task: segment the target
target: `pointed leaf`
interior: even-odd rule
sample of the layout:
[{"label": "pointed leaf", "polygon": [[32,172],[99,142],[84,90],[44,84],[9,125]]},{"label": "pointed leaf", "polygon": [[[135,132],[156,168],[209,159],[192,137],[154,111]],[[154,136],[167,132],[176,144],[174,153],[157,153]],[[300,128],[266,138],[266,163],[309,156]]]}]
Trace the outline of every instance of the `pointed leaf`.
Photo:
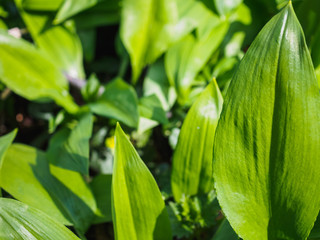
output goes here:
[{"label": "pointed leaf", "polygon": [[173,157],[173,162],[171,179],[172,191],[175,199],[178,203],[183,195],[195,195],[199,193],[206,193],[213,189],[213,184],[212,169],[214,133],[216,128],[222,107],[223,100],[218,86],[217,85],[215,80],[212,81],[200,95],[190,109],[183,123],[176,148]]},{"label": "pointed leaf", "polygon": [[288,6],[269,21],[254,41],[240,64],[228,90],[220,120],[217,128],[214,146],[214,177],[217,194],[220,204],[234,230],[244,239],[248,240],[285,239],[306,239],[311,230],[318,213],[320,205],[320,193],[318,189],[320,182],[320,124],[320,99],[318,87],[310,55],[305,42],[301,27],[290,2]]},{"label": "pointed leaf", "polygon": [[220,225],[215,234],[212,240],[237,240],[239,239],[237,235],[232,228],[229,223],[227,219],[225,219]]},{"label": "pointed leaf", "polygon": [[62,168],[71,170],[79,172],[83,174],[88,175],[89,171],[89,140],[92,134],[93,120],[93,116],[90,114],[85,114],[79,121],[76,125],[69,128],[64,128],[58,131],[50,140],[47,157],[51,163]]},{"label": "pointed leaf", "polygon": [[77,111],[78,107],[72,100],[72,99],[68,92],[68,86],[65,78],[62,74],[50,60],[48,60],[46,55],[36,49],[36,48],[26,41],[21,39],[17,39],[7,34],[7,32],[0,30],[0,79],[12,90],[19,95],[30,100],[34,100],[44,98],[51,98],[58,104],[64,107],[68,111],[73,112]]},{"label": "pointed leaf", "polygon": [[101,116],[113,118],[118,120],[124,123],[129,126],[133,127],[137,127],[139,117],[138,108],[138,99],[134,88],[121,79],[117,78],[111,82],[106,85],[104,93],[101,96],[97,101],[89,105],[92,112],[96,114]]},{"label": "pointed leaf", "polygon": [[0,137],[0,172],[1,170],[2,164],[2,160],[6,152],[12,143],[17,133],[17,129],[15,129],[15,130],[5,135]]},{"label": "pointed leaf", "polygon": [[168,214],[163,200],[157,184],[148,169],[139,156],[125,134],[118,123],[116,130],[115,137],[115,159],[112,183],[112,203],[113,219],[115,235],[115,239],[121,240],[126,239],[138,240],[139,239],[149,240],[156,239],[171,239],[171,229]]},{"label": "pointed leaf", "polygon": [[89,187],[79,173],[73,171],[67,170],[50,165],[46,157],[45,153],[29,146],[18,144],[13,144],[8,150],[3,160],[0,176],[1,187],[17,199],[44,212],[61,223],[67,225],[74,225],[77,230],[83,233],[90,225],[96,211],[96,203]]},{"label": "pointed leaf", "polygon": [[51,240],[59,239],[70,240],[75,240],[79,239],[68,229],[60,223],[56,221],[47,215],[37,209],[12,199],[0,198],[0,239],[15,239],[28,240],[32,239]]}]

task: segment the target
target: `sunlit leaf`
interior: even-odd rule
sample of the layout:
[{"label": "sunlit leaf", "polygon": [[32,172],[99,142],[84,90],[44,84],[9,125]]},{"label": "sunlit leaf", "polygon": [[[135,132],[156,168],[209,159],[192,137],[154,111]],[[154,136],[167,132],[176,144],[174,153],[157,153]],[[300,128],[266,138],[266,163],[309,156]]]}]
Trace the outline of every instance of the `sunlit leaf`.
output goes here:
[{"label": "sunlit leaf", "polygon": [[94,217],[96,210],[96,203],[89,187],[79,173],[73,171],[67,170],[50,165],[46,157],[45,153],[29,146],[18,144],[13,144],[8,150],[3,160],[0,175],[0,182],[3,189],[17,199],[31,206],[41,210],[59,222],[66,225],[74,225],[76,229],[84,233],[90,225]]},{"label": "sunlit leaf", "polygon": [[2,160],[6,152],[13,141],[17,133],[17,130],[15,130],[5,135],[0,137],[0,170],[1,172]]},{"label": "sunlit leaf", "polygon": [[178,143],[174,153],[171,179],[172,191],[175,199],[178,203],[183,195],[194,195],[208,192],[213,189],[212,164],[214,135],[222,107],[223,100],[219,89],[214,79],[201,94],[189,111],[183,123],[179,137]]},{"label": "sunlit leaf", "polygon": [[60,223],[56,221],[47,215],[37,209],[12,199],[0,198],[0,239],[15,239],[28,240],[32,239],[53,240],[58,239],[71,240],[75,240],[79,239],[68,229]]},{"label": "sunlit leaf", "polygon": [[[36,44],[57,66],[61,71],[70,78],[84,78],[84,71],[82,63],[82,49],[80,40],[76,33],[76,30],[73,22],[71,21],[62,25],[53,26],[51,23],[54,17],[53,12],[43,11],[26,11],[23,7],[22,0],[15,0],[18,9],[32,37]],[[47,4],[48,0],[39,0],[38,5],[43,5]],[[58,3],[50,3],[54,5]]]},{"label": "sunlit leaf", "polygon": [[126,239],[138,240],[141,239],[149,240],[156,239],[171,239],[171,229],[168,214],[160,192],[156,182],[146,166],[142,161],[118,123],[116,130],[115,137],[116,144],[115,149],[115,159],[112,183],[112,209],[115,238],[119,240]]},{"label": "sunlit leaf", "polygon": [[58,9],[63,2],[65,0],[22,0],[22,6],[25,10],[36,11],[54,11],[58,10]]},{"label": "sunlit leaf", "polygon": [[111,82],[106,85],[104,93],[93,103],[89,105],[92,112],[99,115],[116,119],[122,122],[131,127],[137,127],[139,115],[138,110],[138,99],[134,88],[119,78],[117,78]]},{"label": "sunlit leaf", "polygon": [[320,117],[319,113],[320,105],[319,90],[312,63],[304,38],[301,27],[295,15],[291,2],[266,25],[248,50],[232,80],[226,96],[220,120],[216,132],[214,147],[214,161],[213,170],[215,186],[220,204],[230,223],[239,236],[246,240],[267,239],[306,239],[310,232],[318,214],[320,205],[320,193],[318,189],[320,182],[320,153],[319,149],[320,141]]},{"label": "sunlit leaf", "polygon": [[214,0],[215,5],[217,10],[218,10],[219,14],[224,16],[225,15],[226,15],[240,5],[243,1],[244,0]]},{"label": "sunlit leaf", "polygon": [[92,134],[93,120],[93,116],[90,114],[85,114],[79,121],[75,126],[65,127],[58,131],[50,140],[47,156],[50,162],[55,165],[63,168],[79,172],[83,174],[88,175],[89,171],[89,140]]},{"label": "sunlit leaf", "polygon": [[30,100],[36,100],[46,98],[51,98],[58,104],[64,107],[68,111],[73,112],[77,111],[78,107],[72,100],[72,99],[68,92],[68,86],[65,78],[62,74],[51,61],[46,58],[48,57],[29,43],[24,40],[15,38],[7,34],[7,32],[0,30],[0,79],[12,90],[19,95]]}]

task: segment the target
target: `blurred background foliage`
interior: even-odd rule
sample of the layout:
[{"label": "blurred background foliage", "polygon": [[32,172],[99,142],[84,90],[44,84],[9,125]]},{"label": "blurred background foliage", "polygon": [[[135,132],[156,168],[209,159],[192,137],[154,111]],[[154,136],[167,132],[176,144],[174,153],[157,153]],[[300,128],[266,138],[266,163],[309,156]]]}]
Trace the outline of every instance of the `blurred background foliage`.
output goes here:
[{"label": "blurred background foliage", "polygon": [[[215,77],[223,96],[226,91],[239,62],[255,37],[266,22],[286,4],[286,0],[90,0],[84,1],[64,0],[0,0],[0,136],[19,128],[16,141],[47,151],[47,156],[51,163],[62,168],[75,170],[85,175],[97,200],[98,207],[105,215],[92,221],[99,224],[90,228],[86,235],[88,239],[112,238],[111,217],[110,209],[99,203],[110,200],[110,186],[113,162],[114,142],[113,138],[116,122],[120,121],[140,155],[154,175],[165,199],[172,222],[174,236],[179,239],[211,239],[215,232],[227,231],[229,238],[213,237],[214,240],[225,239],[237,239],[220,211],[214,193],[183,198],[179,203],[173,201],[170,182],[172,155],[176,145],[182,123],[190,106],[209,83]],[[320,78],[320,0],[296,0],[293,4],[305,33],[308,46],[310,50],[318,79]],[[81,159],[90,154],[89,167]],[[61,163],[55,159],[72,159]],[[77,153],[76,159],[69,153]],[[89,140],[90,147],[84,143]]]}]

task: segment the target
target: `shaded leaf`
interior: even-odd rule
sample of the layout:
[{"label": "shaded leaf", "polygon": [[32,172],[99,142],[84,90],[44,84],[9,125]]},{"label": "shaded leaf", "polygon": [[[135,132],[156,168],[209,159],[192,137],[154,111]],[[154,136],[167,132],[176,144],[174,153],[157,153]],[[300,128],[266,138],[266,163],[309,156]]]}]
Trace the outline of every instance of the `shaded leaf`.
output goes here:
[{"label": "shaded leaf", "polygon": [[90,225],[96,211],[96,203],[90,189],[80,174],[76,172],[59,168],[50,164],[46,157],[45,153],[29,146],[18,144],[13,144],[8,150],[3,160],[0,176],[1,187],[17,199],[33,207],[37,208],[63,224],[68,225],[74,225],[77,230],[83,233]]},{"label": "shaded leaf", "polygon": [[222,107],[223,100],[218,86],[217,85],[215,80],[212,81],[200,95],[190,109],[183,123],[176,148],[174,152],[171,179],[172,191],[175,199],[178,203],[183,195],[194,195],[202,193],[206,193],[213,189],[213,185],[212,168],[214,135]]},{"label": "shaded leaf", "polygon": [[115,134],[115,159],[112,182],[112,209],[115,237],[115,239],[146,239],[172,239],[171,233],[171,229],[167,211],[156,182],[146,166],[142,161],[118,123]]},{"label": "shaded leaf", "polygon": [[87,114],[80,118],[79,122],[75,126],[65,127],[60,130],[50,139],[49,146],[47,153],[47,157],[49,161],[53,164],[62,168],[71,170],[79,172],[83,174],[88,175],[89,171],[89,140],[92,134],[93,121],[93,117],[91,114]]},{"label": "shaded leaf", "polygon": [[248,50],[230,84],[216,132],[214,147],[214,166],[213,170],[215,186],[220,204],[230,223],[239,236],[247,240],[266,239],[306,239],[310,232],[319,211],[320,199],[318,188],[320,182],[319,119],[320,97],[311,58],[307,48],[301,28],[290,2],[281,12],[271,19],[259,34]]},{"label": "shaded leaf", "polygon": [[90,181],[90,186],[95,197],[97,204],[98,209],[101,213],[94,219],[93,223],[95,224],[112,221],[111,199],[111,193],[112,175],[106,175],[100,174],[93,179],[91,183]]},{"label": "shaded leaf", "polygon": [[17,239],[26,240],[35,239],[52,240],[56,239],[75,240],[79,238],[74,235],[71,231],[61,224],[42,212],[34,208],[22,203],[12,199],[0,198],[0,239]]},{"label": "shaded leaf", "polygon": [[113,118],[119,120],[127,125],[133,127],[137,127],[139,115],[138,110],[138,99],[134,88],[119,78],[117,78],[111,82],[106,85],[104,93],[98,98],[96,102],[89,104],[91,111],[96,114],[101,116]]},{"label": "shaded leaf", "polygon": [[226,219],[224,220],[223,220],[216,232],[212,239],[213,240],[237,240],[239,239],[237,235],[232,228],[229,223],[227,219]]},{"label": "shaded leaf", "polygon": [[46,55],[39,51],[29,43],[21,39],[17,39],[0,30],[0,79],[12,90],[19,95],[30,100],[36,100],[46,98],[51,98],[58,104],[64,107],[67,111],[72,112],[77,111],[78,107],[72,100],[72,99],[68,92],[68,86],[66,80],[62,74],[50,60],[48,60]]},{"label": "shaded leaf", "polygon": [[139,101],[139,111],[140,115],[146,118],[154,120],[160,123],[164,124],[168,123],[167,116],[166,118],[166,113],[162,107],[161,103],[157,96],[155,95],[152,95],[141,98]]}]

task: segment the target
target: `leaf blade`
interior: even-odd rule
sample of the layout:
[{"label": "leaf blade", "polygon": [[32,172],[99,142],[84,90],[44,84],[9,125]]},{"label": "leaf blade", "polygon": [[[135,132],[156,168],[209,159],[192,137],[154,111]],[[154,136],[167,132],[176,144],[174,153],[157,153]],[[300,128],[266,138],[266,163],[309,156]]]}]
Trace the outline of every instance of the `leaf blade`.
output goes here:
[{"label": "leaf blade", "polygon": [[112,212],[116,239],[172,239],[171,233],[170,224],[163,199],[156,183],[151,174],[140,158],[135,150],[118,124],[116,129],[115,140],[116,138],[115,149],[115,157],[114,170],[112,180]]},{"label": "leaf blade", "polygon": [[[320,169],[320,165],[316,162],[320,157],[318,147],[320,143],[319,134],[320,130],[319,121],[320,117],[316,109],[320,107],[318,88],[311,59],[307,49],[301,27],[294,13],[291,2],[280,13],[270,20],[260,33],[249,49],[241,63],[232,81],[225,100],[224,108],[217,129],[214,146],[214,177],[219,201],[230,223],[239,235],[245,239],[305,239],[310,232],[319,210],[319,198],[316,188],[320,181],[317,173]],[[308,182],[308,190],[304,187]]]}]

